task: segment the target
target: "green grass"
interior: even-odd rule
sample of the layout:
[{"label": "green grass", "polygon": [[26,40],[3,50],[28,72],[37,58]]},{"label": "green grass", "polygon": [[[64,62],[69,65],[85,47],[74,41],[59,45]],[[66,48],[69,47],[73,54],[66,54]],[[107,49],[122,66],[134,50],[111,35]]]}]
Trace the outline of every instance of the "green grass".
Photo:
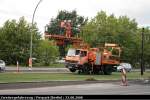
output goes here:
[{"label": "green grass", "polygon": [[[0,73],[0,83],[17,82],[29,82],[46,81],[52,81],[61,80],[59,81],[64,80],[76,80],[74,81],[79,80],[77,81],[82,80],[86,80],[92,78],[98,80],[120,80],[121,76],[119,72],[115,72],[111,75],[79,75],[76,73],[23,73],[19,72],[21,73]],[[145,72],[143,76],[140,75],[140,72],[129,72],[131,73],[127,73],[127,79],[135,79],[150,78],[150,74],[149,72]]]}]

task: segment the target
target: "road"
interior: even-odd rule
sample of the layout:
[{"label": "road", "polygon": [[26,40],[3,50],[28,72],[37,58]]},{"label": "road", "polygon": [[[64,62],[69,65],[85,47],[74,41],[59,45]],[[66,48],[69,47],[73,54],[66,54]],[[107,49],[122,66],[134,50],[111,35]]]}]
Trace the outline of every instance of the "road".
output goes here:
[{"label": "road", "polygon": [[30,88],[12,89],[8,89],[0,90],[0,95],[106,95],[104,94],[111,95],[142,95],[142,94],[146,95],[150,95],[150,84],[135,84],[130,82],[129,85],[130,86],[122,86],[121,87],[120,82],[106,82],[104,83],[100,83],[82,84],[67,85],[61,86],[50,86],[44,87]]},{"label": "road", "polygon": [[[36,72],[40,73],[38,72],[45,73],[58,73],[56,72],[61,73],[70,73],[70,71],[66,68],[53,68],[39,67],[33,67],[31,71],[29,68],[30,67],[19,67],[19,71],[22,72],[30,72],[35,73],[33,72],[37,73]],[[16,72],[17,71],[17,67],[6,67],[6,72]]]}]

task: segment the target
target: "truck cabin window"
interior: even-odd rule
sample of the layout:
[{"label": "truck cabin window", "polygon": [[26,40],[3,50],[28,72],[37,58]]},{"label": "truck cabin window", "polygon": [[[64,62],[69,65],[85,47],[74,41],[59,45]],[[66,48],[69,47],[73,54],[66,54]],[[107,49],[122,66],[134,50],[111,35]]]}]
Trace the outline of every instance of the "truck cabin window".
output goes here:
[{"label": "truck cabin window", "polygon": [[81,52],[80,56],[83,57],[84,57],[88,54],[87,53],[86,51],[81,51]]},{"label": "truck cabin window", "polygon": [[69,49],[67,55],[68,56],[75,56],[75,54],[76,50],[74,49]]}]

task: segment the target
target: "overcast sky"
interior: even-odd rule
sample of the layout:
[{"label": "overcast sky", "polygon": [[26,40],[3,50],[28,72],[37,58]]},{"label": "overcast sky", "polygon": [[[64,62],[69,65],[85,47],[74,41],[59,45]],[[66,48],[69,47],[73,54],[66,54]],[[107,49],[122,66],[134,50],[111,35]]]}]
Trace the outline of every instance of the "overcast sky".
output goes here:
[{"label": "overcast sky", "polygon": [[[150,0],[42,0],[42,1],[37,10],[34,21],[37,22],[38,27],[41,32],[44,32],[44,26],[49,23],[49,22],[52,17],[55,18],[58,13],[59,10],[67,10],[69,11],[76,10],[79,15],[91,18],[95,16],[99,10],[100,12],[101,10],[106,11],[107,14],[112,14],[112,12],[115,16],[126,15],[130,18],[132,19],[136,19],[136,20],[141,28],[142,27],[150,26]],[[2,26],[6,20],[10,19],[14,19],[18,20],[20,17],[24,16],[27,21],[30,22],[32,21],[32,15],[35,7],[39,0],[0,0],[0,26]]]}]

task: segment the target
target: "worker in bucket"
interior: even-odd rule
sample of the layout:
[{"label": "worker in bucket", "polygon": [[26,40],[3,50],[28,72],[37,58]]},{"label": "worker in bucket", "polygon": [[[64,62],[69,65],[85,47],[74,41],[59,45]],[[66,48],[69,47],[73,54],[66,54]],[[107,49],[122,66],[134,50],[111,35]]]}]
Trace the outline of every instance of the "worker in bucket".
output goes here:
[{"label": "worker in bucket", "polygon": [[128,86],[127,80],[126,71],[125,67],[121,65],[121,67],[120,65],[118,69],[120,69],[121,73],[121,85],[124,86]]}]

